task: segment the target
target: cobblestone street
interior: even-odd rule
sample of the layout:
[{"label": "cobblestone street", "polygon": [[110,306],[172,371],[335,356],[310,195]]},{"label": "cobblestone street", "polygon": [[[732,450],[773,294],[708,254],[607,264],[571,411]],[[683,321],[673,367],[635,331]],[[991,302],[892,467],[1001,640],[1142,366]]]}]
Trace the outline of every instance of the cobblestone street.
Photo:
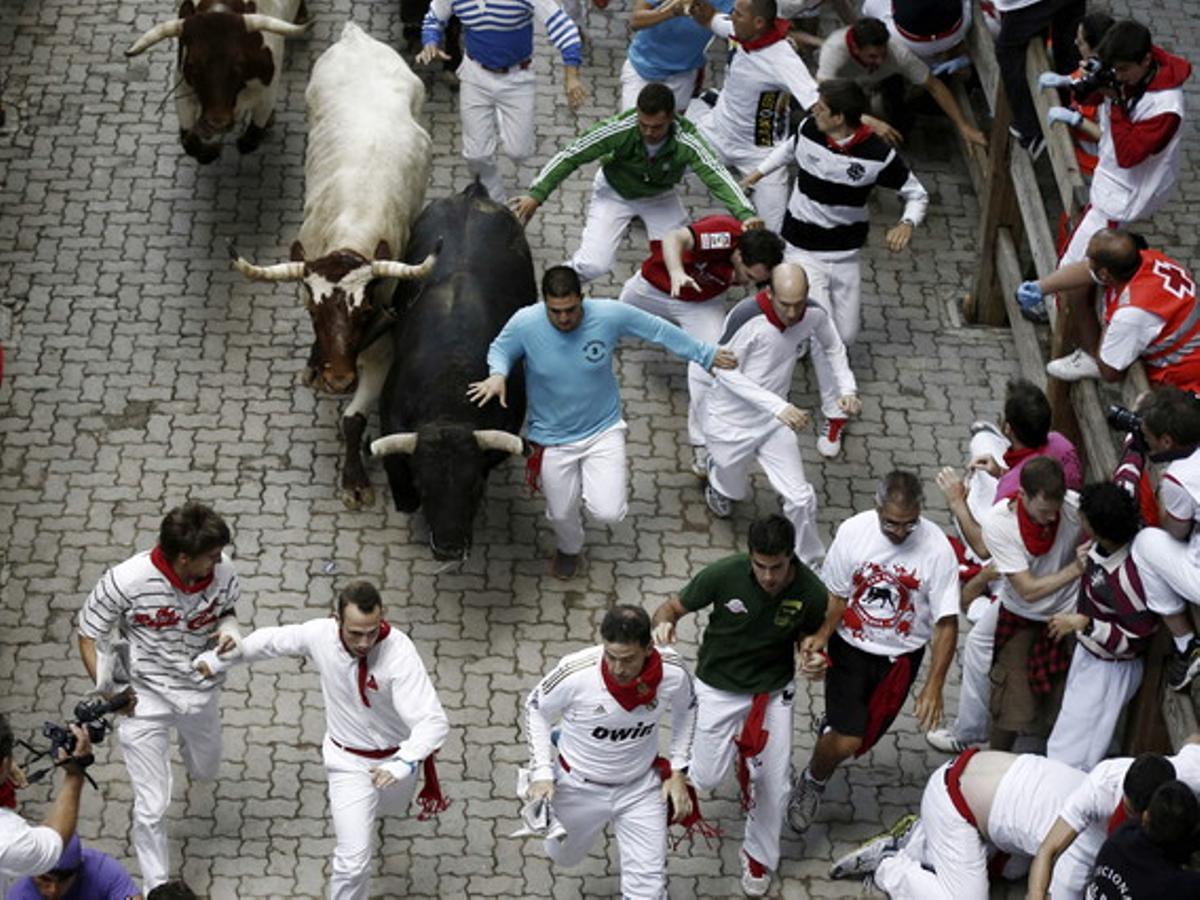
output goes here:
[{"label": "cobblestone street", "polygon": [[[0,430],[0,702],[20,737],[35,735],[45,719],[63,719],[89,687],[75,645],[73,618],[104,569],[153,544],[163,512],[190,497],[210,503],[229,520],[243,593],[238,615],[244,630],[323,616],[346,580],[365,576],[381,586],[390,620],[414,638],[453,724],[437,762],[451,807],[436,820],[384,819],[372,896],[463,898],[614,897],[618,892],[615,842],[606,839],[576,871],[553,871],[538,842],[508,837],[519,825],[514,774],[527,755],[519,723],[523,697],[562,655],[597,641],[600,617],[614,601],[654,608],[705,564],[743,548],[750,520],[777,507],[764,477],[727,522],[712,519],[688,462],[685,365],[659,350],[628,343],[618,356],[632,468],[628,519],[613,530],[589,528],[585,571],[569,583],[547,577],[552,534],[516,460],[493,473],[468,562],[454,569],[432,559],[421,522],[391,509],[381,465],[368,461],[376,505],[348,512],[337,495],[342,400],[315,393],[299,381],[313,332],[295,287],[247,281],[230,267],[225,241],[258,262],[284,261],[302,221],[305,87],[311,66],[351,18],[378,39],[402,46],[399,4],[314,0],[310,35],[290,42],[275,123],[259,151],[242,157],[228,140],[219,161],[203,168],[181,151],[172,94],[172,41],[128,61],[122,53],[149,26],[172,15],[170,4],[0,0],[0,90],[9,116],[0,136],[0,339],[5,351]],[[928,220],[902,255],[885,251],[882,233],[900,210],[893,194],[878,200],[863,266],[864,324],[851,358],[865,406],[836,461],[821,458],[812,432],[802,438],[806,469],[818,493],[823,539],[848,515],[870,507],[877,479],[896,466],[916,470],[926,485],[929,515],[943,525],[949,521],[933,478],[939,466],[962,463],[970,421],[994,417],[1017,362],[1008,330],[964,327],[956,310],[975,269],[979,207],[947,122],[924,117],[906,156],[933,196]],[[231,673],[222,698],[225,756],[216,784],[192,784],[178,764],[170,822],[172,864],[198,893],[215,898],[324,896],[333,841],[320,748],[325,723],[317,678],[294,660]],[[873,752],[842,767],[829,786],[819,822],[802,839],[785,828],[782,868],[771,897],[859,897],[860,885],[826,878],[831,860],[918,806],[925,779],[946,757],[928,747],[911,713],[912,703]],[[538,153],[518,174],[522,188],[557,147],[616,107],[629,6],[590,9],[584,75],[590,101],[576,114],[566,108],[559,65],[538,31]],[[671,898],[738,897],[740,814],[733,778],[704,807],[726,836],[709,848],[699,839],[670,853]],[[80,834],[137,872],[129,839],[132,789],[111,737],[91,770],[101,789],[85,788]],[[527,228],[538,270],[568,258],[578,242],[593,166],[553,194]],[[429,200],[460,190],[469,180],[460,152],[457,94],[441,72],[429,74],[425,119],[436,149]],[[1190,123],[1180,195],[1146,234],[1172,256],[1194,265],[1200,226],[1194,127]],[[1198,0],[1111,4],[1144,20],[1167,48],[1186,53],[1200,34]],[[802,684],[796,698],[794,762],[805,764],[823,703],[820,687]],[[613,298],[646,251],[645,233],[636,225],[611,278],[591,284],[590,295]],[[816,409],[815,380],[801,364],[792,396],[798,406]],[[40,819],[48,791],[37,786],[20,795],[27,816]],[[681,624],[680,651],[694,664],[699,620]],[[696,217],[716,210],[694,179],[685,198]],[[953,666],[945,707],[956,709],[958,668]]]}]

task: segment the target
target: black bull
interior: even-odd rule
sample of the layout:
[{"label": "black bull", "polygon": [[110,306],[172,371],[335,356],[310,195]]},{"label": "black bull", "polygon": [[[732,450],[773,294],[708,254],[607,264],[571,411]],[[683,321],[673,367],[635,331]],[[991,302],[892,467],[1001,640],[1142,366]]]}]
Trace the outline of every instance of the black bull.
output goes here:
[{"label": "black bull", "polygon": [[480,449],[474,432],[495,429],[517,435],[525,418],[523,368],[517,365],[507,381],[507,409],[494,400],[482,409],[466,399],[467,385],[488,377],[486,358],[489,345],[515,311],[535,300],[537,292],[531,253],[522,228],[510,211],[490,200],[485,189],[476,182],[458,195],[432,202],[417,219],[404,259],[420,260],[441,245],[434,271],[422,282],[401,282],[397,296],[402,318],[394,333],[394,360],[380,399],[382,434],[416,433],[412,454],[396,453],[384,457],[384,464],[396,509],[409,514],[422,507],[430,532],[430,547],[437,558],[462,558],[470,549],[474,518],[484,492],[488,472],[510,455],[504,451]]}]

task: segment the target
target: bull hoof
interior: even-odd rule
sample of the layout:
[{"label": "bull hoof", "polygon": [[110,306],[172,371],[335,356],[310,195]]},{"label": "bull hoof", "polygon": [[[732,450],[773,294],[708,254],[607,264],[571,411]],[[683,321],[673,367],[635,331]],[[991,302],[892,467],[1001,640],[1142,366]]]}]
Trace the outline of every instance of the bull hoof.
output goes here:
[{"label": "bull hoof", "polygon": [[353,485],[344,484],[340,492],[341,499],[346,509],[355,510],[369,508],[375,504],[375,491],[369,484]]},{"label": "bull hoof", "polygon": [[261,144],[267,134],[267,129],[250,123],[246,129],[236,142],[237,149],[243,155],[255,151]]},{"label": "bull hoof", "polygon": [[220,143],[206,143],[194,134],[185,132],[182,136],[182,145],[186,154],[196,159],[199,164],[206,165],[212,163],[220,157],[221,147]]},{"label": "bull hoof", "polygon": [[306,366],[299,374],[299,381],[303,385],[314,391],[319,391],[321,387],[321,383],[320,370],[310,366]]}]

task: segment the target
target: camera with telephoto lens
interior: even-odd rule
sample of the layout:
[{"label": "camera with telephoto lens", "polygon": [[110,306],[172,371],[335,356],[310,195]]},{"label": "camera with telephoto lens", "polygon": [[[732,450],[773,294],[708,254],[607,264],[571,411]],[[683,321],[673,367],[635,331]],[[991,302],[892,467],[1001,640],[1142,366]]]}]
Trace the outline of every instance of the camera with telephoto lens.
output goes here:
[{"label": "camera with telephoto lens", "polygon": [[1109,424],[1113,429],[1137,435],[1141,434],[1142,416],[1122,406],[1114,404],[1109,406],[1106,412],[1106,418]]},{"label": "camera with telephoto lens", "polygon": [[1082,76],[1070,84],[1073,97],[1077,100],[1083,100],[1103,89],[1116,89],[1119,85],[1115,69],[1111,66],[1104,64],[1098,57],[1089,57],[1081,62]]}]

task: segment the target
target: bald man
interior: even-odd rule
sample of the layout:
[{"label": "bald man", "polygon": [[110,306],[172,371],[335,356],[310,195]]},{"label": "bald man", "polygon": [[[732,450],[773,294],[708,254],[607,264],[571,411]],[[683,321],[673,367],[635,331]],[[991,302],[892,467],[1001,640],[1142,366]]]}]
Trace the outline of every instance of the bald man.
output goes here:
[{"label": "bald man", "polygon": [[[1044,295],[1056,292],[1071,299],[1071,321],[1076,322],[1079,348],[1071,354],[1047,363],[1047,373],[1064,382],[1096,377],[1110,382],[1118,380],[1139,357],[1152,384],[1171,384],[1193,393],[1200,393],[1200,321],[1193,277],[1182,265],[1156,250],[1148,250],[1137,236],[1120,229],[1102,229],[1088,241],[1086,259],[1064,266],[1040,281],[1022,283],[1017,299],[1028,308],[1042,302]],[[1094,281],[1104,287],[1104,328],[1090,309],[1091,289]]]},{"label": "bald man", "polygon": [[808,565],[824,556],[824,547],[817,530],[816,494],[806,478],[796,433],[810,425],[810,415],[787,401],[799,347],[811,339],[827,353],[839,391],[838,407],[847,415],[857,415],[861,407],[846,350],[826,310],[808,301],[808,279],[802,266],[786,263],[773,268],[770,286],[735,306],[726,318],[721,343],[734,350],[740,367],[719,373],[707,403],[703,427],[710,456],[706,499],[711,512],[720,519],[731,516],[733,502],[745,498],[751,464],[756,460],[783,501],[783,513],[792,523],[796,532],[795,554]]}]

